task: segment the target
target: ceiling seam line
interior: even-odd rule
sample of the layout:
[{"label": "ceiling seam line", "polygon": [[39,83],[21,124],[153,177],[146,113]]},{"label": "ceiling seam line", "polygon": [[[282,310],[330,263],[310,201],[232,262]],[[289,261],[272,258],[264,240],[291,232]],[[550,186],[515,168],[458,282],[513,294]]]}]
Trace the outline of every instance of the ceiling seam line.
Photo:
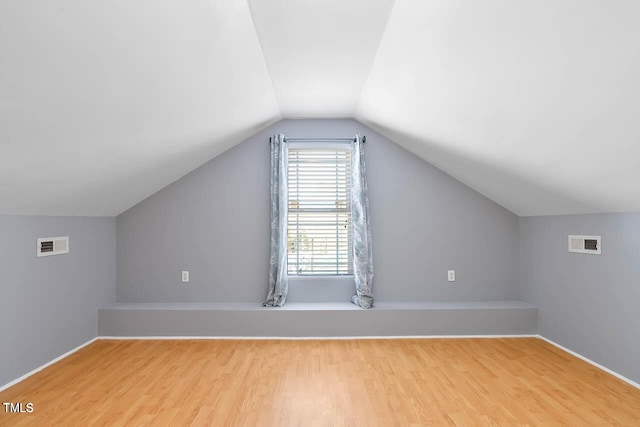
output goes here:
[{"label": "ceiling seam line", "polygon": [[389,24],[397,6],[397,0],[394,0],[393,5],[390,11],[386,21],[384,29],[381,34],[376,51],[374,55],[366,77],[363,82],[357,102],[355,106],[354,114],[353,119],[360,121],[359,119],[361,116],[360,112],[361,108],[363,94],[366,87],[371,77],[372,71],[376,63],[376,61],[379,55],[381,45],[387,34],[389,26]]},{"label": "ceiling seam line", "polygon": [[273,92],[278,105],[279,113],[280,117],[279,118],[281,121],[284,117],[283,114],[282,103],[277,90],[276,89],[272,74],[272,70],[270,69],[260,36],[259,36],[252,10],[249,0],[246,0],[246,2],[253,27],[255,36],[261,51],[265,67],[267,71]]}]

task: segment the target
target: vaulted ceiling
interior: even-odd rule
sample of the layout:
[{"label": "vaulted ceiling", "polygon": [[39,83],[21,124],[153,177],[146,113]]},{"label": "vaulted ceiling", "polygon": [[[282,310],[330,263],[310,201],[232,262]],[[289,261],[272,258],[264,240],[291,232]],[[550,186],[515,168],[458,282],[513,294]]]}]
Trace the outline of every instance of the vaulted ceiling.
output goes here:
[{"label": "vaulted ceiling", "polygon": [[519,215],[557,214],[640,210],[640,62],[640,2],[629,0],[572,0],[544,1],[478,0],[141,0],[5,0],[0,3],[0,213],[68,215],[116,215],[280,118],[355,118]]}]

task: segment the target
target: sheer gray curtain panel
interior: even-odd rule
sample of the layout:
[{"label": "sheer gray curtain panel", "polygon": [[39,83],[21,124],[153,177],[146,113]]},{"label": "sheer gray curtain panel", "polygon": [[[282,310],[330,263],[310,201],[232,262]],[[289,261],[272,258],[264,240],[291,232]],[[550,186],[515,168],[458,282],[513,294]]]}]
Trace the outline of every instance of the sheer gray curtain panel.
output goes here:
[{"label": "sheer gray curtain panel", "polygon": [[271,168],[270,191],[271,202],[270,217],[271,231],[270,260],[267,297],[263,305],[267,306],[280,307],[284,305],[288,294],[287,259],[287,226],[288,204],[288,184],[287,180],[288,158],[288,151],[284,135],[280,134],[271,137]]},{"label": "sheer gray curtain panel", "polygon": [[372,290],[374,272],[373,267],[371,229],[364,149],[364,144],[357,134],[355,140],[351,144],[352,151],[351,156],[351,215],[352,225],[354,274],[356,293],[352,298],[353,303],[365,309],[373,307],[374,301]]}]

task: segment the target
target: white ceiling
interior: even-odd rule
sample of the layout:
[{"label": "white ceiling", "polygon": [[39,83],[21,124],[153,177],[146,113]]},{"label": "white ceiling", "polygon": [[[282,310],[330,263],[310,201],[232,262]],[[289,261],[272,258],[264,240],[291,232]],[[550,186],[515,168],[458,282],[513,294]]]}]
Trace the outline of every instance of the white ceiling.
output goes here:
[{"label": "white ceiling", "polygon": [[393,4],[393,0],[249,0],[253,18],[283,115],[290,118],[309,117],[320,118],[353,116],[365,82],[372,65]]},{"label": "white ceiling", "polygon": [[508,0],[217,0],[109,0],[5,0],[0,3],[0,214],[116,215],[281,117],[354,117],[519,215],[557,214],[640,210],[640,80],[640,1],[565,0],[528,2]]},{"label": "white ceiling", "polygon": [[423,158],[519,215],[535,215],[640,210],[640,1],[561,0],[557,1],[472,0],[462,1],[440,0],[420,1],[397,0],[360,102],[358,118]]},{"label": "white ceiling", "polygon": [[2,0],[0,4],[0,213],[67,215],[117,215],[280,117],[280,112],[246,0],[210,0],[192,1],[154,0],[64,0]]}]

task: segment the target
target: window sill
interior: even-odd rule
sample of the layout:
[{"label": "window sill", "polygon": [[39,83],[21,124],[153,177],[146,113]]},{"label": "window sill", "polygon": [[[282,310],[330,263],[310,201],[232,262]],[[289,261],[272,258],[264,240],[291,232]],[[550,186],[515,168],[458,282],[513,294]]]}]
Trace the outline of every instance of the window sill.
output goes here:
[{"label": "window sill", "polygon": [[328,280],[335,281],[347,281],[351,282],[355,276],[351,275],[294,275],[288,275],[288,279],[291,281],[304,281],[315,280],[324,281]]}]

